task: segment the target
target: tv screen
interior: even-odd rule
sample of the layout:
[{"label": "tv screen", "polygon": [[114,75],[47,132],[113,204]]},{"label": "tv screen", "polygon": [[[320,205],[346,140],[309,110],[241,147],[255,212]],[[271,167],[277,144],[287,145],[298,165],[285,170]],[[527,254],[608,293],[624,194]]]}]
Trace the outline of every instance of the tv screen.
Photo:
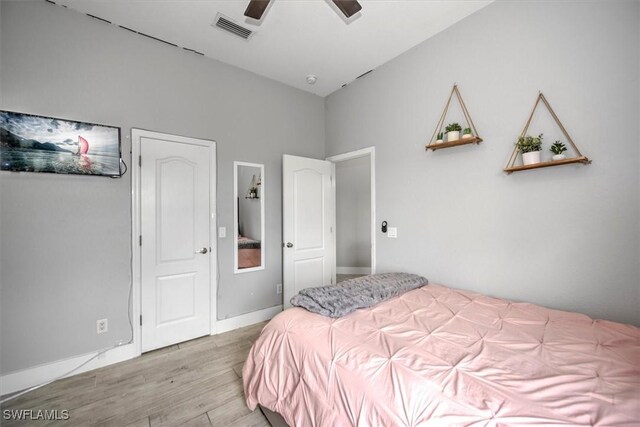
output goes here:
[{"label": "tv screen", "polygon": [[0,169],[8,171],[94,175],[115,177],[120,175],[120,128],[109,126],[0,110]]}]

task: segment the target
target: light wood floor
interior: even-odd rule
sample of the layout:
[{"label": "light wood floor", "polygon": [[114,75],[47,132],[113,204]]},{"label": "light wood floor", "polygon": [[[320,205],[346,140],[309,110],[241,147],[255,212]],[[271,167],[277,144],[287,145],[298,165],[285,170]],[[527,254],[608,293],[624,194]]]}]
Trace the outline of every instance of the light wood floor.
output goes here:
[{"label": "light wood floor", "polygon": [[2,409],[68,410],[70,417],[68,421],[47,422],[43,421],[15,422],[0,420],[2,426],[24,425],[101,426],[135,427],[176,426],[201,427],[270,426],[258,408],[253,413],[246,407],[241,379],[242,367],[251,346],[266,322],[255,325],[218,335],[206,337],[147,353],[138,358],[57,381],[14,400],[3,404]]}]

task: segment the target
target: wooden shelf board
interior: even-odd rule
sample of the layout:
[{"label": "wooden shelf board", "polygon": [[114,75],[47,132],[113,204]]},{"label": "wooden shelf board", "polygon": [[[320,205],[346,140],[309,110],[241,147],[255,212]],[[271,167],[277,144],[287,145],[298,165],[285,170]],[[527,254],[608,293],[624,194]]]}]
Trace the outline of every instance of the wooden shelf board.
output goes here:
[{"label": "wooden shelf board", "polygon": [[464,138],[457,140],[440,143],[433,143],[426,146],[426,149],[429,150],[430,149],[434,151],[440,149],[470,144],[474,143],[478,144],[483,141],[481,137],[473,137],[469,138]]},{"label": "wooden shelf board", "polygon": [[510,167],[503,170],[508,173],[509,174],[513,172],[529,170],[547,167],[578,163],[588,164],[592,162],[587,157],[581,156],[582,157],[569,158],[561,160],[553,161],[547,161],[529,165],[515,166]]}]

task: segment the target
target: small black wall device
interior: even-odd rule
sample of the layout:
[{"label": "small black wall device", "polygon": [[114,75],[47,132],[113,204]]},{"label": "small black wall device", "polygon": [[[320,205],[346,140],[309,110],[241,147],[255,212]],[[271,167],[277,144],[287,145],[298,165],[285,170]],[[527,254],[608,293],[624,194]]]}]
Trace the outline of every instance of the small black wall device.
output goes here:
[{"label": "small black wall device", "polygon": [[381,225],[381,231],[384,233],[388,232],[387,231],[387,225],[388,225],[387,221],[383,221]]}]

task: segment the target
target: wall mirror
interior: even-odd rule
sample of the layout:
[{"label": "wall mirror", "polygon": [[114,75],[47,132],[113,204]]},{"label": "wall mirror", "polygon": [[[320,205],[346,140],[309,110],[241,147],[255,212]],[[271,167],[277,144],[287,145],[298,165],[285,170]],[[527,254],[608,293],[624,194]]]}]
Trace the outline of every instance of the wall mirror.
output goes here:
[{"label": "wall mirror", "polygon": [[264,210],[265,196],[264,165],[235,161],[234,166],[234,195],[235,199],[234,210],[234,273],[242,273],[260,270],[264,269],[265,251],[265,243]]}]

